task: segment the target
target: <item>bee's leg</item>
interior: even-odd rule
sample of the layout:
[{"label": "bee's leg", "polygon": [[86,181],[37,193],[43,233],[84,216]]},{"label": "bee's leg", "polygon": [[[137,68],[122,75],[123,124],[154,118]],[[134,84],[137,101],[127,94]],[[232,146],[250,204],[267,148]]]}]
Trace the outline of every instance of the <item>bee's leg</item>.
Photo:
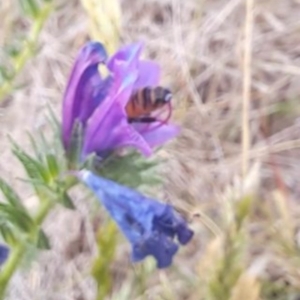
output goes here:
[{"label": "bee's leg", "polygon": [[135,122],[138,123],[150,123],[155,122],[158,120],[154,117],[139,117],[135,118],[128,118],[128,122],[131,123]]}]

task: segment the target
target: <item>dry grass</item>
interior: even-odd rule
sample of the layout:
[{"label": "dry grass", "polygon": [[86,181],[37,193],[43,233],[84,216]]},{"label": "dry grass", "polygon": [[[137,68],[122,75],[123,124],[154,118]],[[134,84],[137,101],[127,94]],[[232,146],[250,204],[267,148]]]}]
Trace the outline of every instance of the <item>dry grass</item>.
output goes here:
[{"label": "dry grass", "polygon": [[[220,299],[212,296],[208,290],[220,268],[219,261],[231,258],[242,271],[238,281],[233,281],[231,299],[299,299],[299,231],[300,211],[299,207],[300,187],[299,173],[300,161],[300,110],[299,106],[300,88],[300,23],[299,18],[300,2],[295,0],[265,0],[261,1],[223,0],[161,0],[123,0],[122,5],[123,31],[122,42],[144,40],[146,47],[146,56],[157,59],[162,64],[164,84],[171,86],[175,93],[175,120],[183,125],[182,135],[160,154],[168,159],[163,170],[166,181],[164,193],[166,200],[172,202],[190,218],[196,233],[193,243],[185,248],[177,258],[174,269],[151,273],[151,261],[144,268],[134,267],[128,262],[128,245],[120,248],[113,267],[114,289],[109,299],[133,299],[125,294],[127,290],[139,285],[140,291],[134,299]],[[27,85],[14,93],[10,102],[0,110],[0,157],[1,173],[18,187],[29,205],[34,205],[30,191],[16,179],[23,173],[11,155],[6,137],[7,132],[26,147],[26,130],[34,131],[47,126],[44,115],[46,104],[50,103],[58,113],[67,76],[77,50],[87,38],[87,18],[78,1],[57,1],[58,7],[41,35],[40,52],[28,65],[19,79]],[[91,208],[82,201],[78,201],[79,212],[57,210],[44,225],[53,238],[53,250],[42,255],[31,271],[18,274],[13,281],[10,299],[77,299],[94,299],[95,288],[92,280],[87,275],[89,264],[95,252],[95,243],[89,218]],[[241,231],[231,226],[235,223],[235,204],[249,196],[254,202]],[[69,257],[66,252],[81,234],[81,219],[85,220],[85,247]],[[137,277],[142,277],[143,272],[150,272],[146,284],[137,283]],[[238,252],[225,252],[237,244]],[[236,271],[229,267],[228,274]],[[6,15],[4,8],[0,13]]]}]

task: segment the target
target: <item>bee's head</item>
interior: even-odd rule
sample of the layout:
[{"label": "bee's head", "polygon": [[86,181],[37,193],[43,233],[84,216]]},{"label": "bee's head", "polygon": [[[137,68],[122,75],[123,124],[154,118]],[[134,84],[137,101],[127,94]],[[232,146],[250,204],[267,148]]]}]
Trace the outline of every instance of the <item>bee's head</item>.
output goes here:
[{"label": "bee's head", "polygon": [[158,104],[164,104],[169,103],[172,99],[173,96],[172,95],[171,91],[169,89],[162,87],[157,87],[155,90],[155,103]]}]

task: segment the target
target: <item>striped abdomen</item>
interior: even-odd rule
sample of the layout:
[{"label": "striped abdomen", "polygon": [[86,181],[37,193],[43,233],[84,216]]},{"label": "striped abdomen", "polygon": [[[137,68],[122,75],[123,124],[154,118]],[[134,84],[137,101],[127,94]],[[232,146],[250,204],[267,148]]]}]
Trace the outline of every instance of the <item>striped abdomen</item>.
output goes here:
[{"label": "striped abdomen", "polygon": [[144,88],[136,91],[132,95],[126,106],[126,111],[129,118],[137,118],[145,115],[149,115],[149,114],[157,109],[162,107],[166,104],[171,100],[172,96],[171,92],[167,89],[162,87],[157,87],[153,88],[149,87]]}]

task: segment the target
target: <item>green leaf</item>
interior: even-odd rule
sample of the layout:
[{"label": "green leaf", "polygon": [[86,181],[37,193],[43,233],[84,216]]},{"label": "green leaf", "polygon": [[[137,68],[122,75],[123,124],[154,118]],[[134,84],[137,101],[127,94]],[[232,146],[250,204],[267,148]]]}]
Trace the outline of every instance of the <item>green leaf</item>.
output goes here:
[{"label": "green leaf", "polygon": [[25,210],[21,210],[8,204],[0,203],[0,216],[1,216],[9,221],[21,230],[25,232],[29,232],[34,226],[34,222]]},{"label": "green leaf", "polygon": [[20,198],[19,197],[11,187],[1,178],[0,179],[0,188],[3,194],[7,200],[12,206],[16,207],[20,210],[25,210]]},{"label": "green leaf", "polygon": [[0,224],[0,232],[4,240],[8,245],[13,246],[17,243],[18,240],[11,225],[8,224],[4,222]]},{"label": "green leaf", "polygon": [[67,193],[68,192],[64,192],[61,196],[60,201],[61,204],[65,207],[69,209],[75,210],[74,209],[76,208],[72,200]]},{"label": "green leaf", "polygon": [[92,274],[96,282],[97,286],[97,299],[103,299],[108,296],[112,287],[112,274],[110,268],[115,256],[116,249],[118,237],[118,231],[115,223],[111,220],[103,226],[101,228],[97,233],[97,241],[98,255],[93,263],[92,270]]},{"label": "green leaf", "polygon": [[69,166],[70,169],[78,169],[78,165],[81,159],[81,154],[83,142],[83,128],[81,123],[77,121],[76,121],[73,127],[68,151],[66,153]]},{"label": "green leaf", "polygon": [[47,105],[47,108],[49,112],[49,116],[47,118],[51,126],[52,127],[54,132],[59,133],[57,132],[61,133],[61,125],[58,120],[55,113],[54,112],[51,106],[49,105]]},{"label": "green leaf", "polygon": [[248,217],[251,211],[253,201],[253,197],[248,195],[249,196],[245,196],[241,199],[235,203],[235,209],[236,223],[238,228],[240,228],[245,219]]},{"label": "green leaf", "polygon": [[155,168],[158,162],[154,160],[141,157],[141,155],[135,151],[122,156],[116,153],[113,153],[103,161],[95,156],[90,156],[89,161],[87,168],[90,169],[99,175],[104,177],[115,181],[121,184],[128,186],[132,188],[137,188],[141,186],[146,184],[151,185],[156,185],[161,182],[155,173]]},{"label": "green leaf", "polygon": [[19,0],[20,6],[24,14],[29,16],[33,18],[37,18],[39,14],[39,7],[35,0]]},{"label": "green leaf", "polygon": [[46,117],[48,122],[50,125],[52,129],[53,135],[53,139],[52,144],[51,142],[54,151],[53,152],[56,156],[57,157],[64,157],[64,148],[62,144],[62,140],[61,125],[52,109],[50,105],[48,105],[48,113]]},{"label": "green leaf", "polygon": [[30,179],[18,178],[17,176],[17,179],[25,183],[32,185],[34,188],[39,189],[43,189],[45,193],[46,190],[47,192],[52,194],[55,193],[55,189],[52,187],[46,184],[45,183],[45,182],[39,179]]},{"label": "green leaf", "polygon": [[50,250],[51,248],[51,246],[49,240],[47,236],[42,229],[40,230],[39,230],[38,234],[37,243],[37,247],[40,249],[46,250]]},{"label": "green leaf", "polygon": [[50,181],[50,177],[47,168],[44,167],[42,163],[34,159],[23,150],[12,140],[11,141],[12,145],[13,143],[13,152],[14,154],[19,160],[23,165],[28,175],[31,179],[39,179],[45,182],[45,183],[49,183]]},{"label": "green leaf", "polygon": [[[14,61],[20,54],[22,46],[22,41],[23,43],[24,37],[22,33],[20,36],[15,36],[10,42],[10,43],[4,46],[4,51],[7,55],[7,56],[11,58],[11,61]],[[14,75],[11,69],[10,73],[11,72],[10,76],[7,78],[11,79]]]},{"label": "green leaf", "polygon": [[30,132],[27,132],[31,145],[32,148],[34,152],[35,156],[38,160],[40,162],[44,161],[43,160],[42,154],[36,141],[33,137]]},{"label": "green leaf", "polygon": [[42,130],[38,130],[39,144],[39,148],[40,148],[42,153],[49,153],[50,151],[53,152],[52,144],[48,143],[44,133]]},{"label": "green leaf", "polygon": [[56,178],[58,176],[59,172],[59,167],[56,158],[53,154],[49,154],[45,156],[47,157],[46,158],[49,172],[52,178]]},{"label": "green leaf", "polygon": [[13,71],[8,68],[8,67],[1,65],[0,66],[0,80],[2,81],[6,80],[10,80],[14,75]]}]

